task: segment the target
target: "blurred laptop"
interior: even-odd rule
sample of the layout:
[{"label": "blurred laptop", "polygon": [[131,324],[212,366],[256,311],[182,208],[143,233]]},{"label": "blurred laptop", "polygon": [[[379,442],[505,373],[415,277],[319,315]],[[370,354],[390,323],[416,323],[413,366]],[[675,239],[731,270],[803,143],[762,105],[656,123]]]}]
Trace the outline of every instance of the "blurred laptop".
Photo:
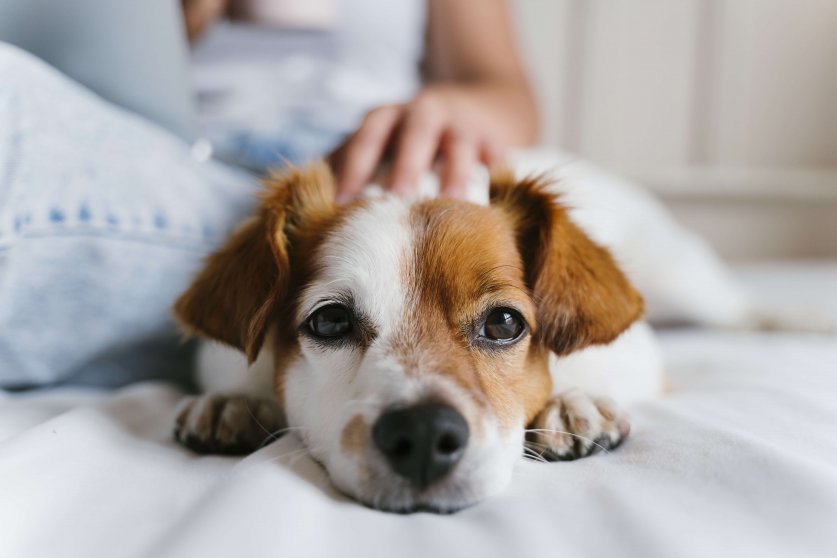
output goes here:
[{"label": "blurred laptop", "polygon": [[111,102],[140,115],[166,128],[190,143],[196,139],[196,121],[190,82],[188,51],[179,0],[0,0],[0,40],[25,49]]}]

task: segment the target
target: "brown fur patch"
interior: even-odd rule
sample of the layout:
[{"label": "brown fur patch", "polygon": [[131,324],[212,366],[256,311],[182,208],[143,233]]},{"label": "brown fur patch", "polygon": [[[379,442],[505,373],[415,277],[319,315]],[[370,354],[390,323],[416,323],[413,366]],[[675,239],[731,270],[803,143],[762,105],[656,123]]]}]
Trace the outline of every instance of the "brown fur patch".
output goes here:
[{"label": "brown fur patch", "polygon": [[507,214],[517,234],[517,242],[526,267],[526,281],[538,306],[539,338],[559,356],[590,345],[609,343],[643,314],[643,301],[616,264],[608,251],[595,243],[570,220],[566,210],[548,190],[549,182],[541,176],[516,181],[510,173],[500,173],[491,178],[491,204]]},{"label": "brown fur patch", "polygon": [[233,346],[245,352],[252,361],[262,342],[264,325],[274,305],[277,277],[275,257],[264,237],[264,217],[260,216],[247,221],[236,231],[222,248],[207,259],[205,266],[189,288],[175,303],[174,312],[184,329],[191,334],[197,333]]},{"label": "brown fur patch", "polygon": [[365,453],[368,439],[367,434],[369,428],[363,416],[358,414],[348,421],[341,434],[341,447],[343,452],[349,455],[360,456]]},{"label": "brown fur patch", "polygon": [[513,346],[500,349],[473,345],[472,341],[486,312],[495,307],[510,307],[518,310],[533,330],[537,328],[535,313],[524,278],[525,270],[517,249],[515,233],[503,215],[494,209],[445,200],[433,200],[414,206],[411,213],[411,225],[415,239],[415,249],[405,277],[409,292],[416,294],[411,311],[414,321],[399,337],[397,351],[404,358],[407,372],[439,374],[451,379],[469,393],[473,393],[478,406],[490,405],[504,427],[511,427],[521,419],[535,415],[549,396],[551,382],[545,362],[541,365],[534,356],[543,352],[529,350],[529,336]]},{"label": "brown fur patch", "polygon": [[186,331],[223,342],[244,352],[251,364],[260,350],[269,326],[274,326],[273,348],[276,361],[275,389],[280,402],[284,402],[284,370],[299,353],[296,329],[293,319],[296,301],[295,293],[316,272],[317,264],[311,257],[328,232],[338,226],[346,216],[361,206],[361,202],[345,207],[338,207],[333,201],[335,189],[332,173],[324,162],[301,169],[293,168],[281,174],[273,174],[265,179],[265,188],[255,215],[243,223],[224,245],[209,257],[190,287],[174,304],[174,313]]},{"label": "brown fur patch", "polygon": [[287,372],[289,368],[300,356],[301,352],[298,340],[294,340],[287,339],[280,341],[275,339],[272,347],[274,362],[274,375],[273,388],[276,399],[280,404],[284,405],[285,399],[285,388]]}]

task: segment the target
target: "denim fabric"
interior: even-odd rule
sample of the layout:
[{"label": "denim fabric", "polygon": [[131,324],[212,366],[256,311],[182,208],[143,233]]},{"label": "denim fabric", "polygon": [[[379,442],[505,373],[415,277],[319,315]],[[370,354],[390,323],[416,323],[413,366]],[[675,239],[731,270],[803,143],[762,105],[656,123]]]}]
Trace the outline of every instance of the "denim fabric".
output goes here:
[{"label": "denim fabric", "polygon": [[182,376],[190,348],[181,344],[169,310],[172,302],[186,286],[202,260],[253,207],[258,182],[251,176],[211,162],[202,164],[190,156],[190,147],[165,131],[108,104],[38,60],[0,42],[0,387],[36,386],[63,382],[114,385],[145,378]]}]

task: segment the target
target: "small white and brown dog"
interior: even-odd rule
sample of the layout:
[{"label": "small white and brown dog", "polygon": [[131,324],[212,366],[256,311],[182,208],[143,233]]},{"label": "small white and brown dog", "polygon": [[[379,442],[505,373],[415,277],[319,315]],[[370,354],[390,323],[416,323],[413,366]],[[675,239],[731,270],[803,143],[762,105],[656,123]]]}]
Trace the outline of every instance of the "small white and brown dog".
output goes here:
[{"label": "small white and brown dog", "polygon": [[447,512],[468,506],[507,487],[519,457],[528,454],[551,460],[575,459],[618,446],[629,433],[629,420],[618,405],[660,392],[662,381],[661,365],[653,334],[642,320],[643,300],[608,252],[575,225],[544,179],[515,179],[509,172],[492,176],[487,204],[439,199],[406,200],[380,193],[341,207],[334,203],[334,179],[324,163],[269,178],[256,215],[242,225],[212,257],[174,308],[187,330],[235,348],[247,356],[249,370],[216,346],[202,350],[204,368],[226,369],[245,383],[186,400],[176,422],[175,435],[182,444],[202,453],[248,453],[286,429],[298,436],[341,491],[374,508],[396,511],[431,510]]}]

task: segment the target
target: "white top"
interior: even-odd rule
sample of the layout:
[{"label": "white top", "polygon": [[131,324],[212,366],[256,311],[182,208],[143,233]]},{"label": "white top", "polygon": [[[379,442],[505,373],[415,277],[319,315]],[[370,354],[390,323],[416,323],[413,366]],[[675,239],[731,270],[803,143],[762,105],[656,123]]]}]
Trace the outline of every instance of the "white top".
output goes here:
[{"label": "white top", "polygon": [[296,25],[286,21],[264,24],[223,22],[209,30],[193,50],[193,78],[198,97],[199,117],[203,134],[221,155],[256,168],[275,162],[277,153],[295,162],[318,156],[331,149],[354,129],[367,111],[380,104],[402,102],[414,95],[420,85],[419,65],[424,51],[426,8],[424,0],[333,0],[334,18],[321,17],[315,22],[303,21]]}]

